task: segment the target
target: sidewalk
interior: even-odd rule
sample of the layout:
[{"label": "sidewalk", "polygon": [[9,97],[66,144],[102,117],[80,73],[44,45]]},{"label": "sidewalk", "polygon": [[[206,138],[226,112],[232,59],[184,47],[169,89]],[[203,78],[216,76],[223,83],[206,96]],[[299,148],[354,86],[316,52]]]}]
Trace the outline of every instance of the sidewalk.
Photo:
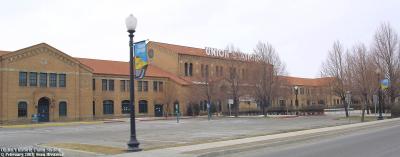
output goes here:
[{"label": "sidewalk", "polygon": [[114,157],[126,157],[130,156],[141,157],[150,157],[154,156],[163,157],[168,157],[172,156],[179,157],[193,157],[198,155],[192,154],[189,152],[211,149],[226,147],[231,146],[242,145],[251,143],[267,141],[274,140],[291,137],[302,136],[321,133],[329,132],[348,129],[366,126],[375,125],[375,124],[391,122],[396,121],[400,121],[400,118],[396,118],[394,119],[389,119],[380,121],[376,121],[361,123],[329,127],[314,129],[299,131],[277,134],[246,138],[240,139],[215,142],[185,146],[154,150],[138,152],[129,153],[121,154],[113,156]]}]

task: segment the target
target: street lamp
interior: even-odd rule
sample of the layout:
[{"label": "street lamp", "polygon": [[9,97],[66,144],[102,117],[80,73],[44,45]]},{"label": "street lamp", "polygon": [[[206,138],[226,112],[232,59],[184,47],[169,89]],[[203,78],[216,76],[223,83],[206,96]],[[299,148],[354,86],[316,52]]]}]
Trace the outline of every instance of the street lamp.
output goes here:
[{"label": "street lamp", "polygon": [[134,35],[133,34],[135,31],[137,20],[131,13],[126,19],[126,25],[130,40],[129,42],[130,52],[130,61],[129,65],[130,69],[130,115],[130,139],[128,143],[127,142],[128,147],[128,151],[136,152],[137,151],[142,151],[139,147],[139,143],[136,137],[135,118],[135,112],[134,101],[135,103],[134,94],[134,67],[135,65],[133,57],[134,57],[133,53],[133,39]]},{"label": "street lamp", "polygon": [[382,93],[380,87],[380,74],[381,72],[379,68],[378,69],[377,67],[376,72],[378,83],[378,103],[379,115],[377,119],[379,120],[383,120],[382,111]]},{"label": "street lamp", "polygon": [[[294,88],[295,92],[295,105],[297,109],[298,107],[298,87],[297,84]],[[296,114],[298,114],[297,111]]]}]

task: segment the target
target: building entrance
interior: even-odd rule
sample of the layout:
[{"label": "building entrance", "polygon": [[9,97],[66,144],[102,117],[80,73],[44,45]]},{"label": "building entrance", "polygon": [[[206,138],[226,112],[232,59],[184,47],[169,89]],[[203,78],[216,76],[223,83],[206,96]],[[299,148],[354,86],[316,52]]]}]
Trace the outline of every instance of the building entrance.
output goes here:
[{"label": "building entrance", "polygon": [[162,117],[163,115],[163,105],[159,104],[156,104],[154,107],[155,118],[156,117]]},{"label": "building entrance", "polygon": [[49,107],[50,103],[48,98],[44,97],[43,97],[39,99],[38,104],[38,113],[37,111],[39,118],[39,122],[49,122]]}]

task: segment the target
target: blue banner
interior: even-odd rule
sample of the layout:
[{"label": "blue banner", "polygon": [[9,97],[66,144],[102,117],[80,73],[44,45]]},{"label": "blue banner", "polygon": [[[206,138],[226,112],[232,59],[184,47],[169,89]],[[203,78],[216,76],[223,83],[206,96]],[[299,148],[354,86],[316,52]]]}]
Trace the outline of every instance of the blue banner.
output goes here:
[{"label": "blue banner", "polygon": [[135,70],[135,78],[138,79],[143,79],[145,75],[146,70],[148,65],[148,59],[146,45],[146,40],[142,41],[134,43],[134,52]]}]

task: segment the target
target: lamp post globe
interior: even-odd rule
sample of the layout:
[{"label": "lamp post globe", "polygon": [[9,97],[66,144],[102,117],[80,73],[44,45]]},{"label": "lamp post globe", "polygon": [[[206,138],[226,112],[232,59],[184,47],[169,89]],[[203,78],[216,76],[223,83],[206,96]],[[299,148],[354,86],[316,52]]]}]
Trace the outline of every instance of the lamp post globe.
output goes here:
[{"label": "lamp post globe", "polygon": [[131,31],[135,31],[137,24],[137,20],[135,16],[132,15],[134,14],[130,14],[126,19],[125,22],[128,32]]},{"label": "lamp post globe", "polygon": [[135,67],[134,57],[133,52],[134,54],[134,48],[133,39],[134,35],[133,34],[135,31],[137,23],[137,19],[131,13],[126,19],[126,23],[127,31],[129,32],[129,36],[130,58],[129,66],[130,70],[130,105],[129,103],[130,109],[130,139],[128,143],[127,142],[128,147],[128,151],[136,152],[137,151],[142,151],[139,147],[139,143],[136,137],[135,116],[135,109],[134,104],[135,100],[134,95],[134,71]]}]

